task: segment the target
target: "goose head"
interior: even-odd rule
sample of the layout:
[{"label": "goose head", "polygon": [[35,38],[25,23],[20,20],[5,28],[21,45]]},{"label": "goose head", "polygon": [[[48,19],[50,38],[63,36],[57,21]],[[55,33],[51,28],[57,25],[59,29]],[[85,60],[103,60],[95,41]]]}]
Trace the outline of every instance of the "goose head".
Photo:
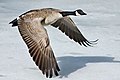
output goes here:
[{"label": "goose head", "polygon": [[83,10],[79,9],[78,8],[75,12],[76,17],[77,16],[82,15],[87,15]]}]

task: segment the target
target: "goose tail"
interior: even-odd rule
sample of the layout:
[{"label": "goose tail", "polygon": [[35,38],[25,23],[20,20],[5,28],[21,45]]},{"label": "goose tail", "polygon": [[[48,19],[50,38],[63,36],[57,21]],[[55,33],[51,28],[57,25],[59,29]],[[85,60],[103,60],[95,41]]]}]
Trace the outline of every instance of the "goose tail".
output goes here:
[{"label": "goose tail", "polygon": [[18,19],[17,18],[8,23],[13,25],[11,26],[13,27],[18,26]]}]

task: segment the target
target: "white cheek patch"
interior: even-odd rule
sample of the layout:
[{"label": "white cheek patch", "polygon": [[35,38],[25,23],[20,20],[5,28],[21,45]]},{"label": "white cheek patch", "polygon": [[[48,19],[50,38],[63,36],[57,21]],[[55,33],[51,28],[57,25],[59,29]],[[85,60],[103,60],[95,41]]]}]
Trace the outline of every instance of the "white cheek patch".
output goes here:
[{"label": "white cheek patch", "polygon": [[80,14],[76,11],[75,12],[75,13],[78,17]]}]

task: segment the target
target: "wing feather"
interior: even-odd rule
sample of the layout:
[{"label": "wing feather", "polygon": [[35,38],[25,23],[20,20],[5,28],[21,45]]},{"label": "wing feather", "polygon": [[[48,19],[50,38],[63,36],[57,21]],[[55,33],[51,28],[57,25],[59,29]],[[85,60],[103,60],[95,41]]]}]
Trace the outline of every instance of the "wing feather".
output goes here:
[{"label": "wing feather", "polygon": [[26,21],[23,19],[19,19],[19,21],[18,28],[21,35],[27,46],[28,46],[29,52],[35,63],[39,68],[42,72],[44,74],[46,74],[46,77],[50,77],[50,79],[53,75],[53,72],[56,76],[58,75],[58,71],[60,71],[60,70],[57,63],[55,58],[54,55],[54,54],[50,45],[48,35],[45,29],[40,23],[40,22],[36,20],[32,20]]},{"label": "wing feather", "polygon": [[51,24],[52,26],[57,28],[58,26],[58,30],[59,29],[64,33],[71,39],[73,39],[76,43],[77,41],[80,45],[84,45],[85,47],[89,46],[93,46],[91,45],[99,40],[92,41],[88,41],[82,34],[73,21],[70,17],[65,17],[63,18],[62,18],[56,21],[55,23]]}]

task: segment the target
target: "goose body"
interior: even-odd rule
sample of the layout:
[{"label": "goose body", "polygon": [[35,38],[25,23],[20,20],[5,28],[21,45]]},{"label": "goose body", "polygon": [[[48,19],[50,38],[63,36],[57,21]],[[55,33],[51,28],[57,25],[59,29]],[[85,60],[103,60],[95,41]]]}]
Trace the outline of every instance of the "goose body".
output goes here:
[{"label": "goose body", "polygon": [[9,23],[13,25],[11,26],[18,26],[18,29],[29,50],[29,52],[35,63],[39,68],[42,72],[44,74],[46,74],[46,77],[50,77],[50,78],[54,75],[58,76],[59,75],[58,73],[60,70],[54,55],[54,53],[50,45],[50,43],[48,35],[46,30],[43,26],[50,25],[61,30],[64,33],[71,39],[72,39],[76,42],[77,42],[81,45],[88,46],[92,46],[92,43],[97,41],[98,40],[91,42],[89,41],[84,37],[76,26],[72,19],[68,16],[71,15],[75,15],[73,16],[82,15],[87,15],[83,11],[79,9],[80,10],[70,11],[63,11],[58,9],[48,8],[42,8],[44,9],[39,9],[31,10],[21,15],[20,15],[18,19],[15,19]]}]

